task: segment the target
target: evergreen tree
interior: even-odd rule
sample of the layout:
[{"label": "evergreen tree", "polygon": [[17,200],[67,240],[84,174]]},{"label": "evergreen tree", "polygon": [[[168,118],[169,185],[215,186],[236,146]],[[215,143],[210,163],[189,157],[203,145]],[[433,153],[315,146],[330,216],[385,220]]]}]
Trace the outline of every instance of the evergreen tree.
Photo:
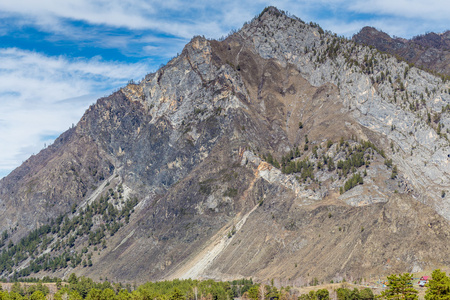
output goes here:
[{"label": "evergreen tree", "polygon": [[356,288],[355,288],[350,292],[348,300],[360,300],[361,298],[359,290]]},{"label": "evergreen tree", "polygon": [[175,288],[173,293],[170,297],[170,300],[185,300],[186,298],[181,291],[177,288]]},{"label": "evergreen tree", "polygon": [[[16,292],[11,291],[9,294],[9,298],[4,298],[8,300],[10,299],[19,300],[20,300],[24,299],[21,294],[20,294]],[[6,295],[7,295],[6,291],[5,294]]]},{"label": "evergreen tree", "polygon": [[317,300],[317,297],[315,292],[313,291],[311,291],[307,294],[303,294],[298,297],[298,300]]},{"label": "evergreen tree", "polygon": [[44,294],[44,292],[43,294],[40,290],[36,291],[30,296],[30,300],[46,300],[46,298]]},{"label": "evergreen tree", "polygon": [[91,300],[102,300],[102,291],[98,289],[94,288],[92,288],[89,292],[86,297],[86,299]]},{"label": "evergreen tree", "polygon": [[446,274],[439,269],[435,269],[432,274],[432,279],[428,283],[428,288],[425,295],[425,300],[433,300],[450,299],[450,278]]},{"label": "evergreen tree", "polygon": [[11,288],[11,292],[13,292],[19,294],[23,296],[25,294],[23,289],[20,283],[19,282],[15,282],[12,286]]},{"label": "evergreen tree", "polygon": [[360,294],[360,299],[365,300],[371,300],[375,299],[375,297],[372,290],[369,288],[365,288],[361,290],[359,294]]},{"label": "evergreen tree", "polygon": [[382,297],[386,299],[391,299],[395,300],[400,299],[411,300],[415,300],[419,299],[417,295],[418,291],[412,287],[412,275],[408,273],[405,273],[400,275],[393,274],[393,275],[387,277],[388,281],[388,289],[382,293]]},{"label": "evergreen tree", "polygon": [[130,300],[131,298],[131,296],[127,290],[123,289],[121,290],[120,290],[117,296],[117,299],[122,300]]},{"label": "evergreen tree", "polygon": [[104,290],[103,289],[101,296],[101,300],[113,300],[117,299],[115,292],[112,289],[108,288]]},{"label": "evergreen tree", "polygon": [[68,283],[73,285],[78,283],[78,279],[75,273],[71,273],[68,280]]},{"label": "evergreen tree", "polygon": [[316,293],[316,298],[319,300],[328,300],[329,298],[329,291],[326,289],[319,289]]},{"label": "evergreen tree", "polygon": [[259,288],[259,286],[254,286],[252,287],[247,291],[248,295],[249,298],[254,300],[258,300]]},{"label": "evergreen tree", "polygon": [[55,294],[53,299],[56,300],[66,300],[64,299],[73,300],[82,300],[83,298],[75,291],[70,291],[68,288],[64,287]]}]

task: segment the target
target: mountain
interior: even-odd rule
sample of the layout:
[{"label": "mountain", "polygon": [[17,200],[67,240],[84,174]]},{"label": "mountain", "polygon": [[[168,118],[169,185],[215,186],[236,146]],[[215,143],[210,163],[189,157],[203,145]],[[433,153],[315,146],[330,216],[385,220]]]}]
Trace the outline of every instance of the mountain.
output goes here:
[{"label": "mountain", "polygon": [[422,68],[428,69],[445,75],[450,76],[450,30],[440,34],[432,32],[414,37],[408,40],[401,38],[392,38],[387,34],[372,27],[364,27],[360,32],[353,36],[352,40],[360,44],[373,46],[381,51],[398,56],[406,61]]},{"label": "mountain", "polygon": [[75,127],[62,134],[55,143],[29,159],[0,182],[0,223],[2,251],[0,269],[3,277],[38,276],[47,275],[65,277],[72,272],[97,279],[106,277],[114,281],[131,282],[177,278],[205,278],[226,279],[250,277],[261,281],[275,279],[290,285],[304,285],[317,278],[321,281],[359,280],[394,272],[416,272],[448,265],[450,204],[450,147],[447,133],[450,126],[450,86],[448,82],[379,51],[336,36],[313,23],[307,24],[270,6],[239,30],[221,41],[195,37],[186,45],[181,54],[138,83],[132,83],[91,106]]}]

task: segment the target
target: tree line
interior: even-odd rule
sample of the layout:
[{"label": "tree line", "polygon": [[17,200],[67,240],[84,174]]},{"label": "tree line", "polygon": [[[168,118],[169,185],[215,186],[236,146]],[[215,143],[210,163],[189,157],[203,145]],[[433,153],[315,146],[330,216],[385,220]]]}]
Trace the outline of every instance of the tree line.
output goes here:
[{"label": "tree line", "polygon": [[[65,284],[59,279],[55,280],[58,290],[52,297],[56,300],[80,300],[84,299],[95,300],[220,300],[229,300],[235,298],[241,298],[245,300],[262,300],[266,299],[277,300],[330,300],[330,292],[326,289],[320,289],[299,296],[289,287],[278,289],[273,284],[267,285],[254,283],[251,279],[244,279],[225,282],[220,282],[212,280],[178,280],[154,282],[148,282],[139,286],[123,285],[119,283],[114,284],[107,281],[98,283],[87,277],[77,277],[73,272]],[[394,274],[387,277],[387,288],[379,295],[375,295],[370,288],[356,289],[350,289],[343,286],[336,289],[335,293],[337,300],[373,300],[377,298],[389,300],[399,299],[412,300],[418,300],[418,292],[413,286],[413,274],[405,273],[403,274]],[[0,300],[45,300],[49,292],[48,288],[40,282],[35,285],[24,287],[17,281],[12,287],[10,292],[0,290]],[[438,269],[433,271],[432,278],[426,285],[425,300],[439,300],[450,299],[450,279],[445,272]]]}]

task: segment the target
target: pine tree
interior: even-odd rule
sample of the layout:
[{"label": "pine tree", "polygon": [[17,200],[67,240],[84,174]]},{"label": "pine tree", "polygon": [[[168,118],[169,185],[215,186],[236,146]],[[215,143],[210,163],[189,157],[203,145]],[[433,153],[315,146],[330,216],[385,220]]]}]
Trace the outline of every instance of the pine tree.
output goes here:
[{"label": "pine tree", "polygon": [[319,289],[316,293],[316,298],[319,300],[328,300],[330,298],[329,295],[329,291],[326,289]]},{"label": "pine tree", "polygon": [[169,299],[172,300],[185,300],[186,298],[182,292],[177,288],[175,288],[172,294]]},{"label": "pine tree", "polygon": [[75,273],[71,273],[68,280],[69,284],[76,284],[78,283],[78,279]]},{"label": "pine tree", "polygon": [[40,291],[36,291],[30,296],[30,300],[45,300],[46,298],[44,294]]},{"label": "pine tree", "polygon": [[440,269],[435,269],[432,274],[432,278],[428,284],[428,288],[425,295],[425,300],[431,300],[450,299],[450,279],[445,272],[440,271]]},{"label": "pine tree", "polygon": [[382,293],[382,297],[386,299],[391,299],[398,300],[396,299],[415,300],[419,299],[417,295],[418,291],[412,287],[412,275],[408,273],[405,273],[400,275],[393,274],[393,275],[387,277],[388,281],[388,289]]}]

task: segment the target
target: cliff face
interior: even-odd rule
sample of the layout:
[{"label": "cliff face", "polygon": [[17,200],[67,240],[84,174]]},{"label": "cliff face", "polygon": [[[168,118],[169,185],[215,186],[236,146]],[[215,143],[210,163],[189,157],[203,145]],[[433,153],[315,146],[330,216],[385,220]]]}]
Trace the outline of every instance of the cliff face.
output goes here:
[{"label": "cliff face", "polygon": [[[73,272],[98,278],[106,276],[120,281],[144,281],[152,279],[209,277],[223,279],[251,276],[260,280],[279,278],[293,284],[305,284],[315,277],[328,280],[355,279],[377,274],[428,269],[447,264],[450,209],[450,150],[446,131],[450,126],[450,85],[440,79],[379,52],[323,32],[320,27],[307,25],[270,7],[239,31],[220,42],[197,37],[188,44],[181,54],[155,73],[149,74],[138,84],[131,84],[90,107],[75,128],[65,133],[51,146],[29,160],[0,182],[0,230],[9,232],[3,250],[10,240],[15,243],[42,224],[54,226],[44,234],[51,240],[33,255],[47,259],[70,252],[80,253],[81,259],[92,260],[92,266],[72,265],[41,270],[39,274],[63,276]],[[123,214],[126,199],[137,199],[137,205]],[[23,259],[14,268],[32,266],[33,260]],[[66,214],[63,223],[53,222],[60,214]],[[11,275],[13,269],[4,268],[3,276]],[[84,232],[84,223],[92,226]]]},{"label": "cliff face", "polygon": [[450,30],[441,34],[437,34],[433,32],[418,36],[408,40],[400,38],[392,38],[387,34],[372,27],[364,27],[359,33],[353,36],[352,40],[360,44],[373,46],[382,51],[393,55],[397,55],[408,62],[415,64],[417,66],[450,76]]}]

